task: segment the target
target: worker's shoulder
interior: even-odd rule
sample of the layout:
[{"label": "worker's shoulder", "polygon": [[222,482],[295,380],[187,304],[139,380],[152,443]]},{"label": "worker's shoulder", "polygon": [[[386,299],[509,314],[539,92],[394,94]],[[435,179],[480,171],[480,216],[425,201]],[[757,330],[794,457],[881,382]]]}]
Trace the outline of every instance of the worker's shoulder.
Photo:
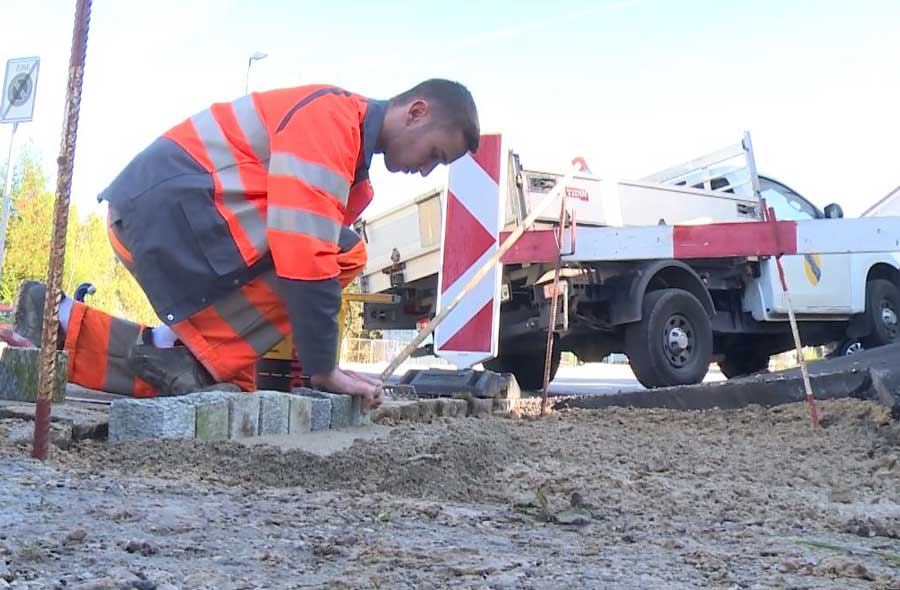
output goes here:
[{"label": "worker's shoulder", "polygon": [[306,105],[324,98],[326,103],[336,100],[351,103],[362,101],[367,101],[367,98],[336,85],[322,84],[316,84],[281,88],[255,93],[256,98],[265,102],[275,102],[296,105]]},{"label": "worker's shoulder", "polygon": [[289,122],[299,116],[303,118],[325,116],[342,120],[349,124],[360,124],[369,104],[367,98],[334,85],[318,84],[278,89],[257,93],[254,97],[256,104],[266,119],[277,123],[279,131],[286,127]]}]

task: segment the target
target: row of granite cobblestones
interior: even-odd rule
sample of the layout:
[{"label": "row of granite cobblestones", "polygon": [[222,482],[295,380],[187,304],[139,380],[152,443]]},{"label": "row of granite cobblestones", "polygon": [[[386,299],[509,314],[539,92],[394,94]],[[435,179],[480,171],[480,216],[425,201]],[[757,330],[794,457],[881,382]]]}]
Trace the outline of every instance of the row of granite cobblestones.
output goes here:
[{"label": "row of granite cobblestones", "polygon": [[109,437],[110,442],[148,438],[194,438],[202,440],[217,440],[238,439],[270,435],[300,435],[311,432],[367,425],[371,423],[370,414],[361,412],[361,397],[332,394],[300,388],[291,393],[264,391],[249,393],[226,391],[200,392],[178,397],[115,400],[110,408]]},{"label": "row of granite cobblestones", "polygon": [[[306,433],[371,425],[375,423],[390,425],[405,422],[429,422],[435,419],[489,416],[495,412],[510,413],[519,400],[518,386],[512,381],[498,390],[497,399],[473,397],[469,391],[438,398],[390,399],[372,412],[362,412],[362,397],[327,393],[299,387],[290,393],[271,391],[247,393],[232,391],[199,392],[183,396],[142,399],[130,398],[117,400],[112,403],[109,414],[108,438],[111,442],[153,438],[195,439],[213,441],[276,435],[302,435]],[[33,404],[37,397],[37,371],[40,350],[32,348],[7,348],[0,352],[0,399]],[[56,403],[65,401],[66,354],[61,352],[58,358],[57,372],[52,397]]]},{"label": "row of granite cobblestones", "polygon": [[109,442],[151,438],[171,438],[211,440],[228,440],[273,435],[298,435],[327,430],[366,426],[376,423],[390,425],[405,422],[427,422],[440,418],[486,417],[503,409],[492,399],[470,398],[446,398],[407,400],[389,400],[372,412],[362,412],[362,397],[326,393],[300,387],[291,393],[268,391],[249,393],[226,391],[200,392],[178,397],[116,400],[112,404],[109,420]]}]

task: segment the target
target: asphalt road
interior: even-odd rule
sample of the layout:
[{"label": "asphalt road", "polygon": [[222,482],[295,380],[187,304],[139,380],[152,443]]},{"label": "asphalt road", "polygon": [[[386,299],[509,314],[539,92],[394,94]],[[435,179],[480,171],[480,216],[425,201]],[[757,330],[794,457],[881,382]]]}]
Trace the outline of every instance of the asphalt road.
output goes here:
[{"label": "asphalt road", "polygon": [[[606,395],[643,390],[643,386],[638,382],[628,365],[624,364],[591,363],[578,366],[561,366],[555,380],[551,382],[550,393],[554,395]],[[368,374],[377,378],[379,370],[383,369],[383,365],[345,364],[342,367]],[[725,379],[714,364],[704,382],[720,381]],[[398,378],[409,369],[421,369],[426,367],[410,365],[402,367],[394,374]]]},{"label": "asphalt road", "polygon": [[[561,367],[555,379],[550,385],[550,393],[556,395],[605,395],[643,390],[644,388],[637,380],[627,364],[619,364],[592,363],[574,367]],[[722,381],[725,377],[712,365],[704,382]]]}]

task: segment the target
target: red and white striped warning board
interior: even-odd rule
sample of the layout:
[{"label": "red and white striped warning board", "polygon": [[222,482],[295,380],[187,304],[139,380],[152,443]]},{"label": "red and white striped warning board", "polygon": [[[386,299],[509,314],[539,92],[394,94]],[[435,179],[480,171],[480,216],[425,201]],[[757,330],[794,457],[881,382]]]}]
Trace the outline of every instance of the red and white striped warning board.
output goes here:
[{"label": "red and white striped warning board", "polygon": [[[437,305],[438,310],[452,301],[472,277],[497,250],[501,218],[501,187],[505,182],[505,175],[501,173],[501,135],[481,135],[479,150],[474,154],[467,154],[450,165],[448,189],[443,212],[442,253]],[[500,297],[500,265],[483,278],[435,331],[435,352],[459,367],[468,367],[495,356],[497,351]]]},{"label": "red and white striped warning board", "polygon": [[[898,218],[860,218],[824,220],[726,223],[682,226],[579,227],[574,254],[563,257],[565,261],[620,261],[629,260],[718,258],[774,255],[858,253],[900,251]],[[555,261],[559,251],[554,230],[528,231],[501,259],[504,264]],[[503,233],[501,241],[509,234]]]}]

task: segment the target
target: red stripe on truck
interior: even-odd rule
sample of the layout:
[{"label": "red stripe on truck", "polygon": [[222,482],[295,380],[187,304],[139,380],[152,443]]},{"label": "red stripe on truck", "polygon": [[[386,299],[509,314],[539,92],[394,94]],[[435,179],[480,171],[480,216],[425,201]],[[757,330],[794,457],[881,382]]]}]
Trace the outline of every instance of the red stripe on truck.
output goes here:
[{"label": "red stripe on truck", "polygon": [[[555,236],[556,230],[534,230],[525,232],[522,236],[501,258],[501,263],[506,264],[537,262],[555,262],[559,252]],[[505,241],[511,232],[500,232],[500,245]]]},{"label": "red stripe on truck", "polygon": [[[713,224],[690,226],[674,226],[673,231],[673,246],[674,258],[679,259],[754,256],[789,254],[795,254],[797,250],[797,224],[791,220],[771,223],[754,222]],[[773,225],[778,232],[778,244],[776,242]]]}]

